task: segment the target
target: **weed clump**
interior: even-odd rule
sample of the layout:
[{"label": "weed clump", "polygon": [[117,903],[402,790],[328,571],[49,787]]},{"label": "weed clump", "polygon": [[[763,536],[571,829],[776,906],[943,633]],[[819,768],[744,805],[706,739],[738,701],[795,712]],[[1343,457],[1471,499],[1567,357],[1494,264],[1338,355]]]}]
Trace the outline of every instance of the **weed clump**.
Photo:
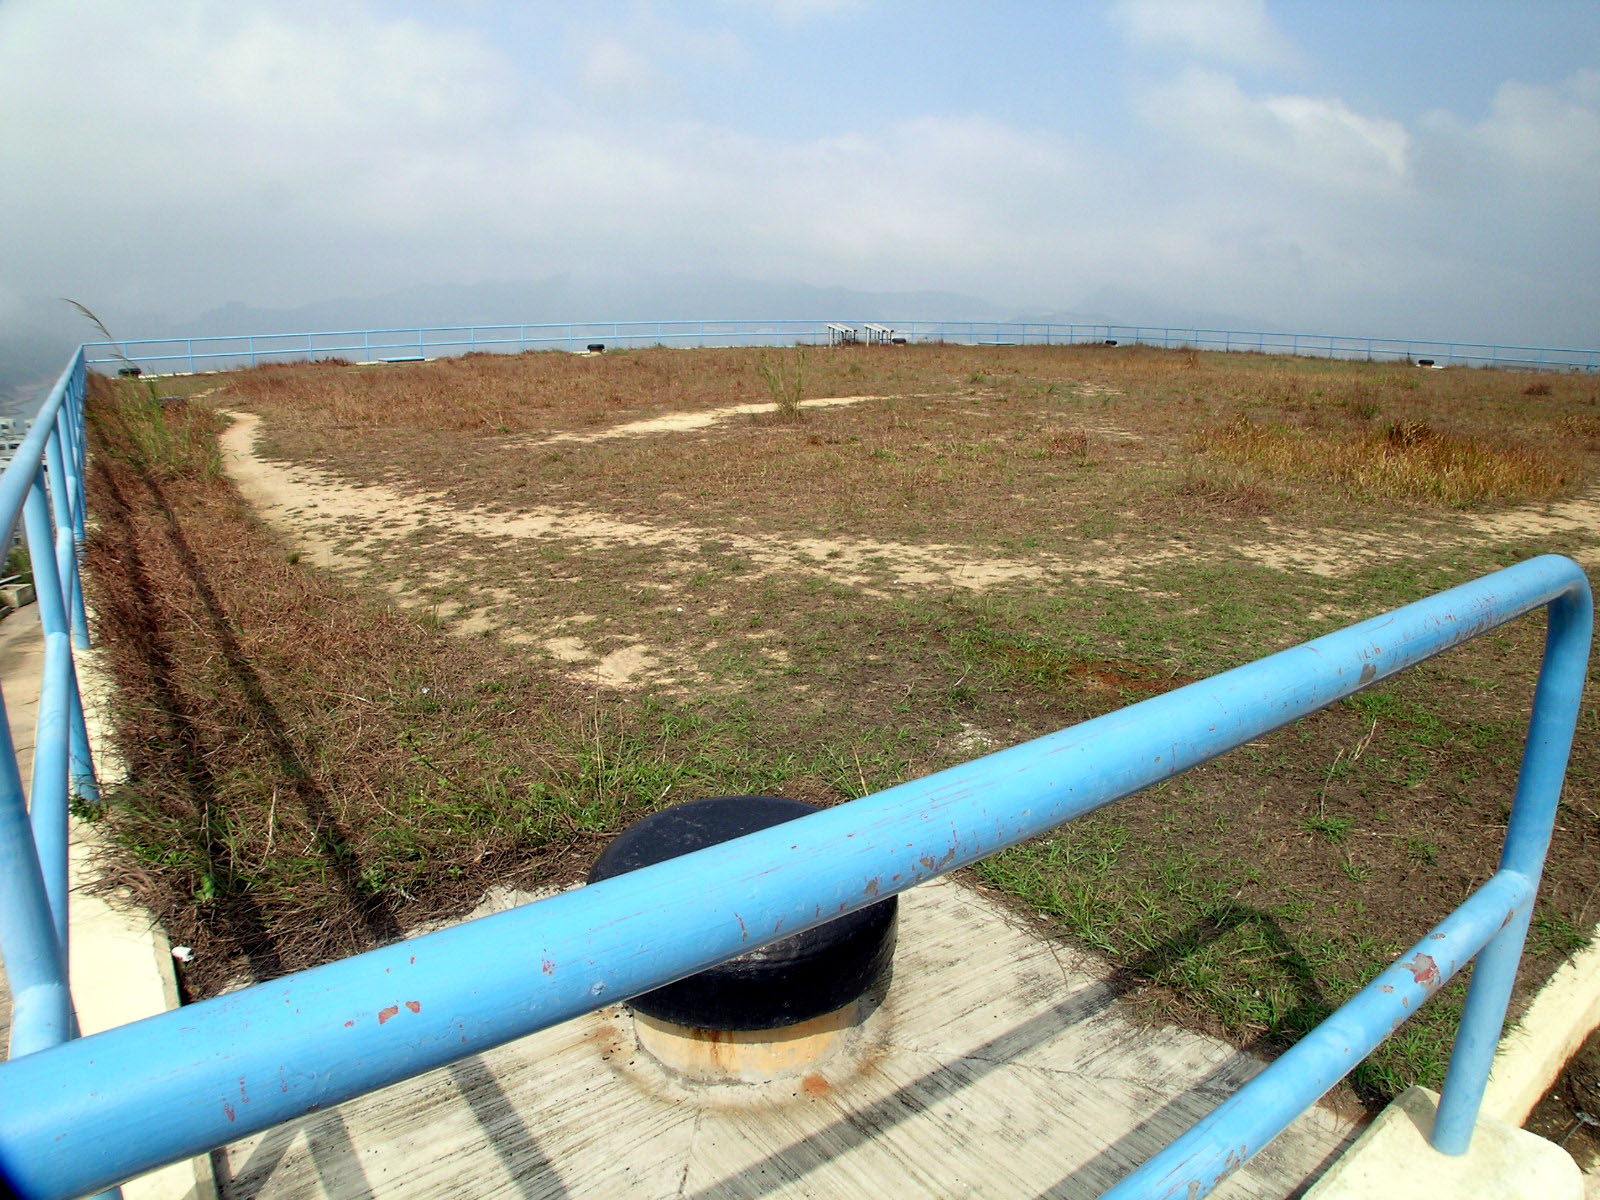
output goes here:
[{"label": "weed clump", "polygon": [[1082,462],[1087,460],[1089,447],[1089,436],[1086,430],[1075,427],[1070,429],[1049,431],[1042,439],[1043,453],[1047,458],[1071,458]]},{"label": "weed clump", "polygon": [[121,459],[138,472],[163,482],[181,478],[213,484],[221,478],[221,455],[215,439],[221,424],[211,409],[160,397],[154,381],[121,376],[113,386],[108,380],[96,412],[103,431],[106,421],[115,422],[117,436],[101,439],[106,452]]},{"label": "weed clump", "polygon": [[764,357],[757,363],[757,369],[774,403],[777,417],[781,421],[797,422],[805,418],[800,405],[804,389],[806,354],[804,347],[797,345],[790,360],[770,360]]}]

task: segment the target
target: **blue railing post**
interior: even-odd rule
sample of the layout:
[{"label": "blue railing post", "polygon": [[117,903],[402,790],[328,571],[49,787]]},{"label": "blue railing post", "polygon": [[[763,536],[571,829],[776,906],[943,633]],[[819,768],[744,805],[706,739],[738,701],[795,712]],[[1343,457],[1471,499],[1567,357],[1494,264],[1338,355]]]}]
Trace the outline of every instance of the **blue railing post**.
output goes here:
[{"label": "blue railing post", "polygon": [[[1549,607],[1547,640],[1500,869],[1518,873],[1528,880],[1531,893],[1537,892],[1561,794],[1587,672],[1587,656],[1593,634],[1593,599],[1586,585],[1556,599]],[[1491,940],[1479,956],[1442,1093],[1432,1139],[1436,1150],[1458,1156],[1468,1149],[1507,1009],[1532,912],[1531,904]]]},{"label": "blue railing post", "polygon": [[67,456],[63,453],[67,407],[64,402],[57,414],[55,425],[46,444],[46,459],[52,515],[54,524],[53,547],[64,602],[75,644],[87,645],[87,624],[76,557],[76,530],[78,523],[73,512],[75,487],[68,473]]},{"label": "blue railing post", "polygon": [[[0,946],[13,999],[13,1017],[9,1054],[12,1060],[67,1040],[72,1032],[73,1021],[64,950],[59,940],[32,831],[15,751],[9,736],[0,736]],[[0,695],[0,729],[9,729],[4,698]]]},{"label": "blue railing post", "polygon": [[86,422],[87,370],[83,351],[81,346],[71,362],[69,392],[63,407],[69,412],[71,423],[69,442],[73,465],[73,478],[77,496],[74,531],[75,538],[81,543],[86,539],[86,471],[87,467]]}]

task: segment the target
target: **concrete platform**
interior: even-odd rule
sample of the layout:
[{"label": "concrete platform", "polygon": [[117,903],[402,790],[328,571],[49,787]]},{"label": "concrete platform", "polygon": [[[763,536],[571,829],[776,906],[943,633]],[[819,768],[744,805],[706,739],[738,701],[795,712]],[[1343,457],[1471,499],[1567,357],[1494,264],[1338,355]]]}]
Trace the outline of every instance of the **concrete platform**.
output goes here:
[{"label": "concrete platform", "polygon": [[1436,1092],[1412,1086],[1381,1113],[1353,1146],[1307,1194],[1306,1200],[1369,1200],[1424,1191],[1429,1195],[1454,1200],[1583,1200],[1585,1180],[1572,1158],[1564,1150],[1542,1137],[1490,1117],[1480,1117],[1468,1154],[1457,1156],[1439,1154],[1429,1145],[1439,1098]]},{"label": "concrete platform", "polygon": [[[1097,961],[1078,957],[1024,927],[995,902],[960,884],[943,880],[903,895],[894,977],[849,1046],[802,1078],[760,1085],[695,1085],[672,1075],[640,1048],[627,1011],[614,1007],[228,1147],[218,1155],[219,1191],[229,1198],[476,1197],[698,1197],[978,1197],[1096,1197],[1258,1072],[1263,1064],[1224,1043],[1173,1028],[1147,1029],[1125,1009]],[[1281,1198],[1296,1193],[1355,1133],[1351,1121],[1317,1107],[1214,1195]]]}]

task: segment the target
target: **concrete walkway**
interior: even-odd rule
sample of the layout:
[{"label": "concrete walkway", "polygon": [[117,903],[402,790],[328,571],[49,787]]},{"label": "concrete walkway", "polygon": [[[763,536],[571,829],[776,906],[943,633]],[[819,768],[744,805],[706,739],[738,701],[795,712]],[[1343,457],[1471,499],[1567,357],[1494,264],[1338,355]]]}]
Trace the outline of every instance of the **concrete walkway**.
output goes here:
[{"label": "concrete walkway", "polygon": [[[802,1078],[760,1085],[691,1085],[669,1074],[638,1046],[627,1011],[614,1007],[228,1147],[219,1158],[220,1191],[229,1198],[505,1197],[691,1197],[703,1200],[766,1197],[1095,1197],[1260,1071],[1262,1063],[1213,1038],[1140,1023],[1106,982],[1105,965],[1039,936],[986,896],[958,883],[938,880],[903,895],[893,979],[850,1047]],[[1294,1194],[1331,1159],[1355,1130],[1351,1120],[1317,1107],[1214,1195],[1274,1199]],[[501,897],[483,912],[524,898]]]}]

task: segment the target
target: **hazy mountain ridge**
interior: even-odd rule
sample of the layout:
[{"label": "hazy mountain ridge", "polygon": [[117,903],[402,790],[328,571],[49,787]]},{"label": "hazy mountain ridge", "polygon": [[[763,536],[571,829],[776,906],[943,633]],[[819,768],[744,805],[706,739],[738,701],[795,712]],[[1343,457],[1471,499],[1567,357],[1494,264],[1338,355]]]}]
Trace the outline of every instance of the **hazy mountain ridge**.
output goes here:
[{"label": "hazy mountain ridge", "polygon": [[[669,320],[1015,321],[1100,324],[1142,323],[1264,329],[1242,318],[1181,310],[1134,292],[1105,288],[1091,296],[1080,310],[1030,311],[951,291],[870,291],[699,274],[593,280],[560,275],[536,281],[465,284],[421,284],[370,297],[347,297],[277,308],[236,301],[186,317],[127,311],[87,302],[117,339],[160,340],[239,335],[451,326]],[[0,333],[0,409],[30,409],[54,379],[77,343],[102,339],[99,330],[68,302],[55,298],[28,298]]]}]

